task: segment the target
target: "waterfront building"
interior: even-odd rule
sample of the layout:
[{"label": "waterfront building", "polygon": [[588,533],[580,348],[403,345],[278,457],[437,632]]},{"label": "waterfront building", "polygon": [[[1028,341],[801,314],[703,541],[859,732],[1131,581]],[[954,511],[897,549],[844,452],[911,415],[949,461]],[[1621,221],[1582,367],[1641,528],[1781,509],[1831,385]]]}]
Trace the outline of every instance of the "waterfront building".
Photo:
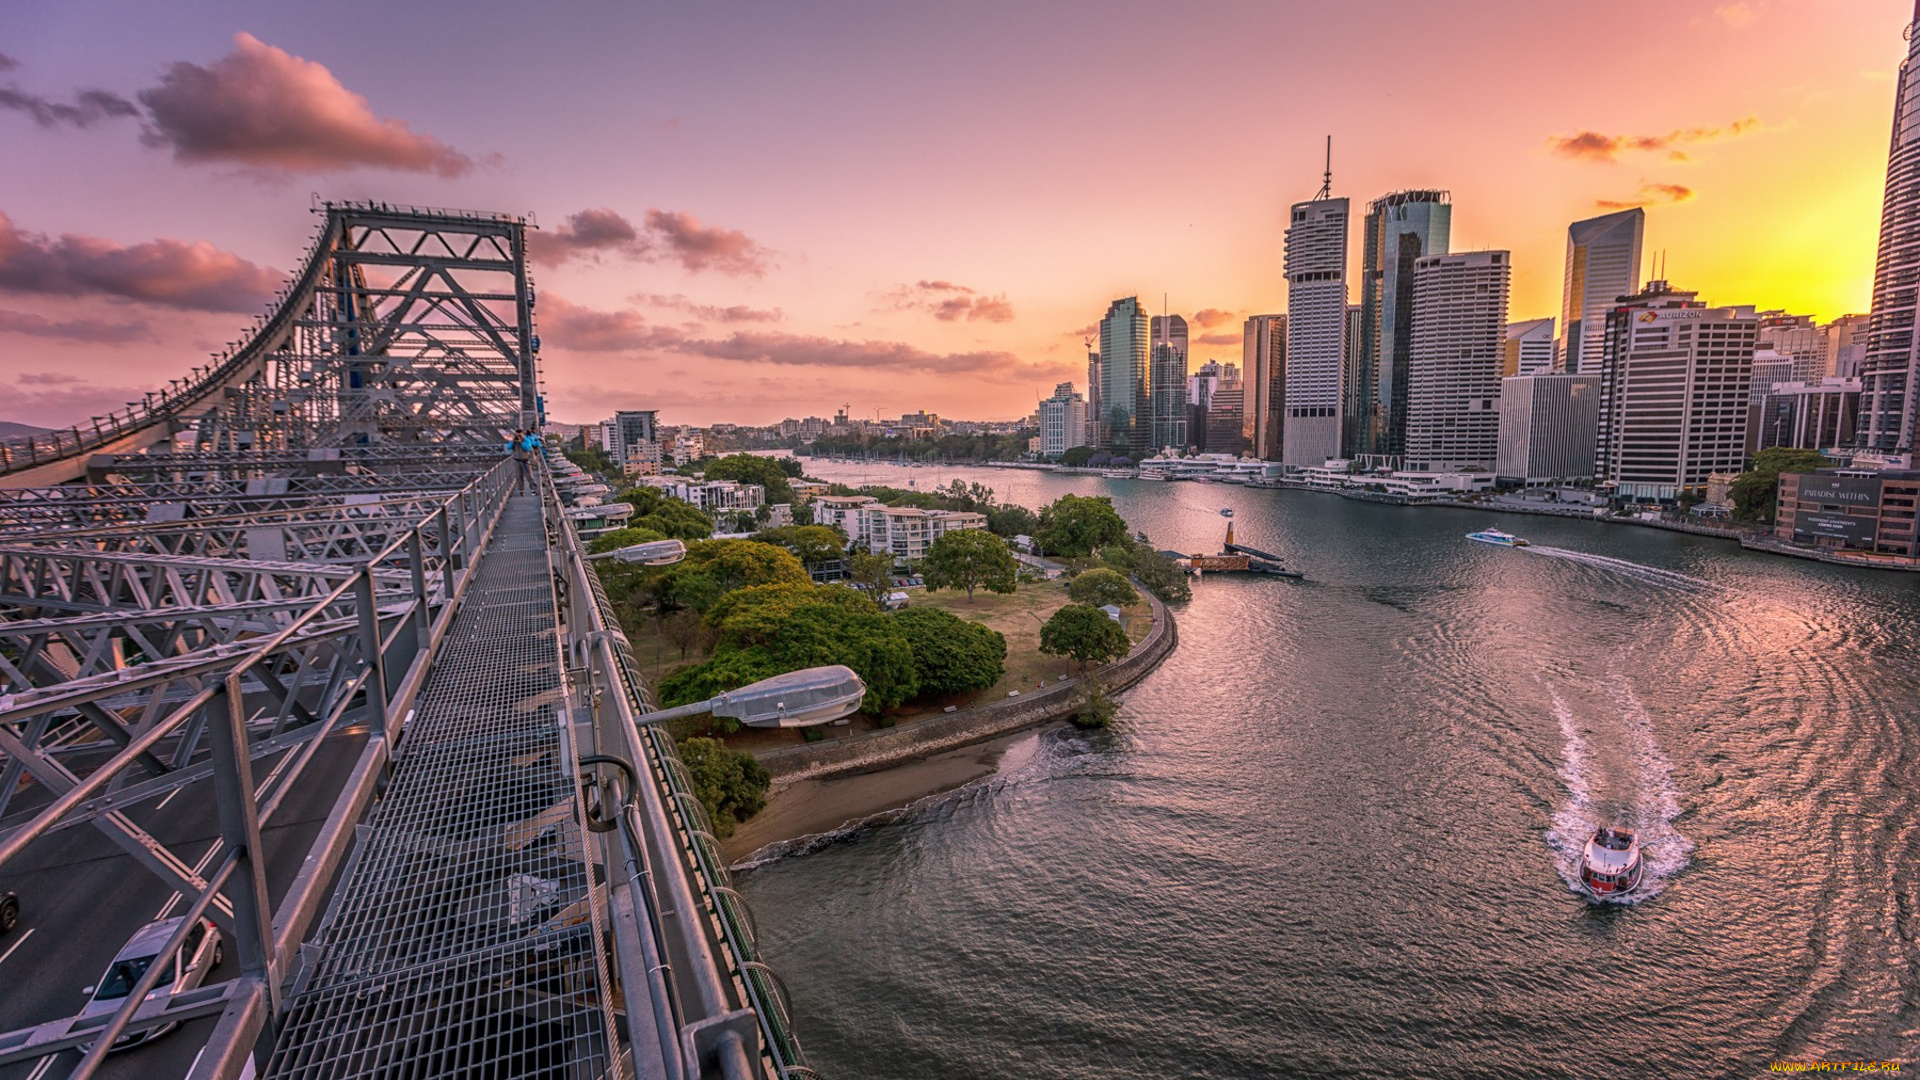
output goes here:
[{"label": "waterfront building", "polygon": [[1243,436],[1246,384],[1233,364],[1225,365],[1226,373],[1213,389],[1205,419],[1205,450],[1218,454],[1240,455],[1248,447]]},{"label": "waterfront building", "polygon": [[876,554],[890,554],[897,560],[917,561],[925,557],[927,548],[947,533],[968,529],[986,529],[986,515],[975,512],[948,511],[886,506],[875,503],[861,508],[861,538],[856,542]]},{"label": "waterfront building", "polygon": [[1815,382],[1828,375],[1830,327],[1816,324],[1812,316],[1788,314],[1782,310],[1760,312],[1759,349],[1772,351],[1790,359],[1792,363],[1788,381]]},{"label": "waterfront building", "polygon": [[1776,447],[1824,450],[1851,446],[1855,440],[1862,385],[1858,378],[1828,377],[1816,383],[1798,382],[1777,383],[1769,387],[1761,405],[1756,430],[1755,451]]},{"label": "waterfront building", "polygon": [[687,502],[704,511],[755,510],[765,503],[765,489],[762,485],[726,480],[705,480],[675,477],[656,476],[645,479],[645,483],[671,497]]},{"label": "waterfront building", "polygon": [[1389,194],[1369,203],[1363,225],[1362,258],[1357,324],[1350,339],[1347,411],[1348,438],[1347,453],[1353,456],[1380,455],[1395,459],[1406,452],[1408,359],[1411,347],[1414,262],[1424,257],[1449,253],[1451,209],[1448,191],[1408,190]]},{"label": "waterfront building", "polygon": [[1102,414],[1106,447],[1116,454],[1125,454],[1137,460],[1146,456],[1150,438],[1149,393],[1149,318],[1136,296],[1113,300],[1106,315],[1099,322]]},{"label": "waterfront building", "polygon": [[1099,352],[1088,350],[1087,416],[1084,445],[1095,446],[1106,446],[1105,427],[1102,415],[1100,395],[1103,375]]},{"label": "waterfront building", "polygon": [[[1207,424],[1213,396],[1223,378],[1222,364],[1215,360],[1209,360],[1187,378],[1188,418],[1188,441],[1195,450],[1203,452],[1209,450]],[[1225,372],[1232,372],[1237,382],[1237,369],[1230,364],[1225,367]]]},{"label": "waterfront building", "polygon": [[813,524],[837,528],[847,539],[851,547],[866,547],[866,539],[864,511],[867,507],[879,505],[879,500],[871,496],[847,496],[817,495],[812,498]]},{"label": "waterfront building", "polygon": [[624,467],[629,464],[629,457],[639,460],[650,460],[656,473],[659,461],[659,433],[656,422],[657,410],[620,411],[600,424],[602,444],[615,463]]},{"label": "waterfront building", "polygon": [[1149,448],[1156,453],[1167,448],[1184,449],[1189,445],[1188,384],[1188,328],[1183,317],[1177,315],[1153,316],[1150,322],[1152,350],[1149,378]]},{"label": "waterfront building", "polygon": [[1039,443],[1037,449],[1040,455],[1057,460],[1068,448],[1088,445],[1086,436],[1087,404],[1075,390],[1071,382],[1063,382],[1056,386],[1053,396],[1039,403],[1038,410]]},{"label": "waterfront building", "polygon": [[1774,538],[1789,543],[1839,551],[1861,551],[1912,558],[1920,555],[1920,534],[1916,530],[1916,510],[1920,508],[1920,470],[1886,470],[1870,476],[1841,475],[1837,469],[1822,469],[1812,473],[1783,473],[1780,478],[1774,523]]},{"label": "waterfront building", "polygon": [[1572,223],[1569,227],[1561,320],[1562,336],[1556,348],[1555,370],[1582,374],[1599,370],[1606,315],[1621,299],[1638,293],[1645,211],[1638,207]]},{"label": "waterfront building", "polygon": [[1543,373],[1552,370],[1555,345],[1554,333],[1555,323],[1553,317],[1508,323],[1502,365],[1502,377]]},{"label": "waterfront building", "polygon": [[1601,415],[1597,430],[1595,479],[1621,499],[1670,501],[1683,492],[1703,490],[1712,472],[1742,472],[1746,458],[1747,432],[1751,418],[1751,372],[1760,322],[1752,306],[1710,308],[1696,299],[1696,292],[1675,290],[1665,281],[1655,280],[1640,294],[1625,298],[1606,314],[1601,366]]},{"label": "waterfront building", "polygon": [[1492,472],[1498,451],[1500,374],[1505,342],[1512,259],[1507,251],[1479,251],[1423,257],[1412,262],[1411,348],[1407,355],[1405,461],[1410,472]]},{"label": "waterfront building", "polygon": [[1285,237],[1284,268],[1288,283],[1282,460],[1290,466],[1318,465],[1341,455],[1347,315],[1346,269],[1348,242],[1348,199],[1330,197],[1324,187],[1319,198],[1293,205]]},{"label": "waterfront building", "polygon": [[1600,376],[1541,371],[1531,374],[1506,377],[1500,382],[1498,451],[1495,470],[1498,483],[1504,486],[1539,486],[1591,480],[1594,473],[1595,434],[1599,416]]},{"label": "waterfront building", "polygon": [[1252,456],[1264,460],[1281,461],[1283,446],[1287,327],[1288,316],[1282,314],[1253,315],[1244,321],[1242,369],[1243,391],[1242,438]]},{"label": "waterfront building", "polygon": [[1867,348],[1862,374],[1863,392],[1858,448],[1883,454],[1912,454],[1916,421],[1920,408],[1920,333],[1916,333],[1916,320],[1920,318],[1920,211],[1920,31],[1920,8],[1917,4],[1915,21],[1907,31],[1907,56],[1900,66],[1895,101]]}]

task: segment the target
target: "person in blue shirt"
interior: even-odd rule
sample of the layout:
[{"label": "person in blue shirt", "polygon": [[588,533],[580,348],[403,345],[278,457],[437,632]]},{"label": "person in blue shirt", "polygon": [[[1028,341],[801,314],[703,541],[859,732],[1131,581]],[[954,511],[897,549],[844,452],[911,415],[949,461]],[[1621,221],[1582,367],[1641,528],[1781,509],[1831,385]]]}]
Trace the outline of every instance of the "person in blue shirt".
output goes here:
[{"label": "person in blue shirt", "polygon": [[516,465],[516,478],[517,490],[523,494],[532,492],[532,468],[533,446],[538,444],[537,436],[533,436],[524,429],[516,429],[506,445],[506,449]]}]

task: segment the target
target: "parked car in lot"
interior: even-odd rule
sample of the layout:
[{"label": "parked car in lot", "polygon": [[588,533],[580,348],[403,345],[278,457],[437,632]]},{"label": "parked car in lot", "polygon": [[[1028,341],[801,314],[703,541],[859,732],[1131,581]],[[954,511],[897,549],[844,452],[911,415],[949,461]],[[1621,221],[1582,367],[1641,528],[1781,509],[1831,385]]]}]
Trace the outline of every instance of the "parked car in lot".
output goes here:
[{"label": "parked car in lot", "polygon": [[[148,1001],[161,1001],[204,984],[209,973],[223,961],[223,943],[216,925],[204,918],[189,932],[175,954],[162,957],[159,953],[184,920],[177,917],[151,922],[135,933],[117,954],[97,985],[85,989],[91,997],[81,1014],[82,1018],[115,1013],[150,966],[157,962],[166,965],[147,997]],[[114,1042],[114,1050],[124,1049],[163,1035],[177,1025],[169,1024],[122,1036]]]},{"label": "parked car in lot", "polygon": [[0,893],[0,933],[4,933],[13,929],[18,923],[20,912],[20,905],[16,894],[11,892]]}]

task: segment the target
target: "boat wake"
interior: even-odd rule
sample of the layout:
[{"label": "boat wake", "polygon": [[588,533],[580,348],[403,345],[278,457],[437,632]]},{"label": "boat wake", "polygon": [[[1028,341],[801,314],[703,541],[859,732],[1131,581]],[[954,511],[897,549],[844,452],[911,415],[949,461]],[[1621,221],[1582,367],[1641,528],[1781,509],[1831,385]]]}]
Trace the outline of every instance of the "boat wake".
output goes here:
[{"label": "boat wake", "polygon": [[1695,590],[1711,588],[1712,581],[1675,571],[1616,558],[1545,545],[1533,544],[1520,549],[1526,552],[1564,559],[1603,569],[1610,570],[1646,583]]},{"label": "boat wake", "polygon": [[[1615,690],[1625,731],[1623,747],[1631,764],[1631,775],[1620,777],[1616,805],[1602,805],[1616,800],[1597,798],[1594,788],[1601,775],[1596,770],[1592,749],[1573,712],[1556,690],[1549,687],[1563,739],[1563,760],[1558,772],[1569,797],[1554,813],[1546,838],[1555,855],[1556,868],[1568,887],[1594,903],[1636,904],[1659,894],[1671,878],[1688,865],[1694,844],[1673,826],[1681,813],[1678,790],[1673,785],[1671,763],[1657,743],[1649,715],[1629,687]],[[1638,833],[1644,872],[1641,886],[1624,897],[1592,898],[1579,882],[1579,864],[1583,848],[1598,824],[1625,824]]]}]

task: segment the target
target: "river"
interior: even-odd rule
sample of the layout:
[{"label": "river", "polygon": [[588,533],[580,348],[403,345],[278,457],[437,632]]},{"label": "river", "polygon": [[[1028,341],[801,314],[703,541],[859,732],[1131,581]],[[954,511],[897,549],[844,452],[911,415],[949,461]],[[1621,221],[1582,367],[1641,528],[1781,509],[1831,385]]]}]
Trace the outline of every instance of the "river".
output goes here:
[{"label": "river", "polygon": [[[1279,554],[1305,581],[1205,578],[1175,611],[1181,642],[1171,658],[1127,694],[1114,731],[1036,735],[998,776],[927,803],[904,819],[740,874],[768,959],[789,986],[800,1034],[816,1067],[833,1078],[1753,1076],[1775,1059],[1920,1059],[1920,579],[1745,552],[1729,541],[1573,520],[1357,503],[1326,494],[986,469],[834,465],[808,461],[810,476],[924,489],[960,477],[1034,508],[1064,493],[1104,494],[1161,548],[1216,551],[1231,507],[1238,541]],[[1633,903],[1589,904],[1572,887],[1576,850],[1599,818],[1636,824],[1646,845],[1650,880]],[[1491,524],[1531,539],[1528,551],[1468,543],[1462,534]]]}]

